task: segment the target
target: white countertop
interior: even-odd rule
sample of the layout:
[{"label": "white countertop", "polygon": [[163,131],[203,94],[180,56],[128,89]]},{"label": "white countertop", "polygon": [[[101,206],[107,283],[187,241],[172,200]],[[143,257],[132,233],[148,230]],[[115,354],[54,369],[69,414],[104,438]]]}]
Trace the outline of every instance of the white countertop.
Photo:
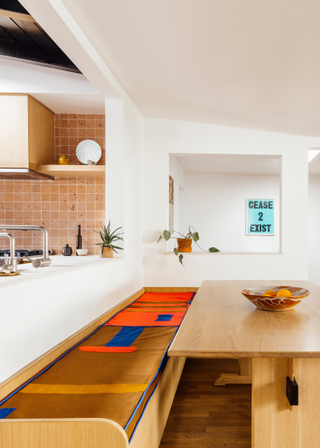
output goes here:
[{"label": "white countertop", "polygon": [[73,255],[68,257],[61,255],[50,255],[52,262],[51,266],[42,268],[34,268],[31,263],[18,265],[18,270],[22,273],[16,276],[0,277],[0,288],[11,286],[27,281],[36,280],[34,279],[49,277],[55,275],[67,273],[72,271],[103,264],[112,263],[123,260],[123,257],[106,258],[102,258],[98,255],[77,256]]}]

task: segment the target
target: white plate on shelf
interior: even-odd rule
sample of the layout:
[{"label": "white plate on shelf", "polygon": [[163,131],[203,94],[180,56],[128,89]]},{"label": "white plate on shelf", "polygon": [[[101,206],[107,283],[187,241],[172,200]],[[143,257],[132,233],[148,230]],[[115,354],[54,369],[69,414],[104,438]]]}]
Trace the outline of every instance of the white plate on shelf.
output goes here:
[{"label": "white plate on shelf", "polygon": [[90,160],[96,163],[100,160],[102,152],[101,149],[100,145],[96,142],[92,140],[85,140],[81,142],[77,145],[76,151],[76,155],[79,161],[84,164],[88,165],[88,160]]}]

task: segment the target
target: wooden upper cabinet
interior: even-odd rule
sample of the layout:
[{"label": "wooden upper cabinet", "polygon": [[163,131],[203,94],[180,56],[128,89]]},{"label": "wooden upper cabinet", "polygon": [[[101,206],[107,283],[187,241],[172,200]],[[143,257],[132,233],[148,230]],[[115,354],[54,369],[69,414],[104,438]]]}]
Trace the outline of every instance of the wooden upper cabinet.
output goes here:
[{"label": "wooden upper cabinet", "polygon": [[54,164],[54,113],[49,109],[34,98],[27,94],[0,94],[0,168],[25,168],[36,169],[36,165]]}]

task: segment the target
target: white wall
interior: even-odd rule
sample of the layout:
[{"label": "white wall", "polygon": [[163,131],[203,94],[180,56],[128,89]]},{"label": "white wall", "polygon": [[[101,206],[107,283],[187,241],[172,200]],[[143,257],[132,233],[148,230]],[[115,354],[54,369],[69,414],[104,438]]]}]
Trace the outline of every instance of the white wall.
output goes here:
[{"label": "white wall", "polygon": [[308,220],[308,240],[309,262],[309,280],[315,283],[320,284],[320,175],[309,175],[309,197]]},{"label": "white wall", "polygon": [[[25,283],[21,286],[13,286],[1,290],[0,299],[0,382],[4,380],[18,370],[128,297],[143,286],[142,251],[142,216],[143,118],[129,98],[125,96],[123,100],[106,100],[106,136],[107,170],[106,219],[111,219],[112,226],[123,226],[125,251],[123,260],[93,268],[86,269],[57,277]],[[20,75],[17,91],[30,92],[30,72],[24,83]],[[3,84],[2,71],[0,71],[0,91]]]},{"label": "white wall", "polygon": [[[308,147],[319,147],[319,139],[195,123],[147,118],[144,122],[144,277],[145,286],[199,286],[203,279],[308,279],[307,221],[308,197],[308,166],[307,155]],[[168,207],[168,154],[197,154],[259,154],[282,156],[282,254],[254,255],[231,255],[223,254],[185,255],[185,268],[181,268],[175,255],[165,255],[166,242],[156,243],[159,233],[167,227]]]},{"label": "white wall", "polygon": [[19,285],[1,289],[0,298],[0,383],[21,368],[128,297],[143,286],[142,257],[142,137],[143,120],[140,114],[130,102],[124,102],[122,135],[123,145],[123,166],[113,167],[120,180],[122,196],[115,184],[112,190],[112,183],[106,179],[109,190],[110,208],[107,203],[108,217],[114,225],[123,225],[125,242],[124,259],[111,263],[41,280],[27,282]]},{"label": "white wall", "polygon": [[28,63],[0,57],[0,92],[9,93],[46,93],[85,94],[100,94],[89,82],[84,75],[61,70],[44,67]]},{"label": "white wall", "polygon": [[[107,216],[114,225],[122,225],[125,233],[124,238],[124,259],[111,263],[41,280],[31,281],[19,285],[1,289],[0,294],[0,382],[4,380],[48,350],[101,315],[114,306],[128,297],[143,286],[142,255],[142,141],[143,137],[142,130],[143,121],[141,115],[130,102],[123,102],[123,112],[122,141],[123,165],[112,168],[120,180],[120,185],[112,185],[111,179],[107,180],[109,203],[107,206]],[[123,194],[119,196],[119,187]]]},{"label": "white wall", "polygon": [[[180,204],[180,232],[186,232],[190,224],[195,228],[200,236],[199,244],[204,249],[214,246],[223,252],[279,252],[279,201],[280,177],[275,175],[222,174],[192,173],[186,173],[183,200]],[[275,236],[246,236],[246,198],[264,198],[275,199]],[[200,251],[198,247],[193,243],[193,251]]]}]

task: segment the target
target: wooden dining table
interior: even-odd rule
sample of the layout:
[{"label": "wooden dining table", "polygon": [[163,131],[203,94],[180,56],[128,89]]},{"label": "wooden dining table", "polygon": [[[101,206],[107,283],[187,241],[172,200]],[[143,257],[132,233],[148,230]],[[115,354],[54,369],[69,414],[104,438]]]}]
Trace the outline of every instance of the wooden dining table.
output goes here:
[{"label": "wooden dining table", "polygon": [[[308,281],[236,280],[233,281],[204,281],[201,286],[168,352],[170,357],[181,356],[204,358],[239,358],[244,364],[252,360],[252,448],[320,448],[320,286]],[[306,297],[292,310],[280,312],[258,310],[246,297],[241,294],[242,290],[258,286],[274,287],[279,286],[299,286],[310,291],[310,295]],[[287,397],[287,387],[289,383],[289,392],[298,393],[298,404],[290,404]]]}]

